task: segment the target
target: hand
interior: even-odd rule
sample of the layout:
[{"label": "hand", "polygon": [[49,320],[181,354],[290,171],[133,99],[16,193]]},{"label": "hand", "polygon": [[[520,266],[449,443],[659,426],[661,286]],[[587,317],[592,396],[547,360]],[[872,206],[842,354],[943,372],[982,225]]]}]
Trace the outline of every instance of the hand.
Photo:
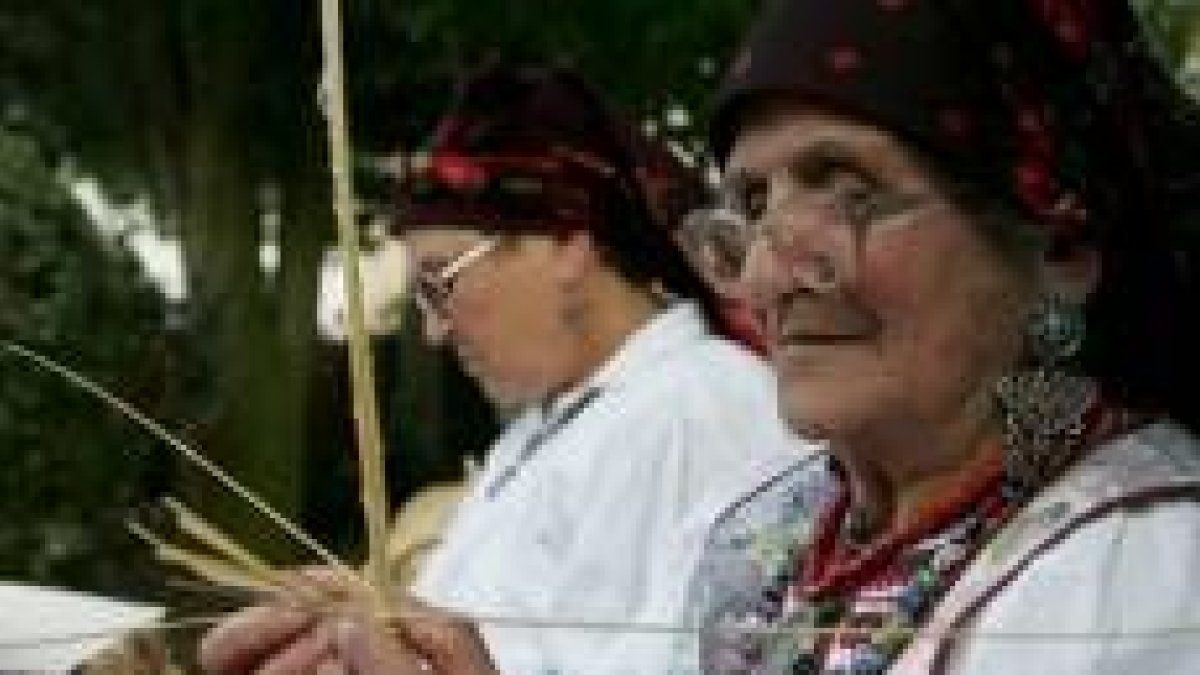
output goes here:
[{"label": "hand", "polygon": [[218,625],[203,637],[199,649],[199,660],[204,671],[216,675],[298,675],[302,673],[340,673],[346,671],[338,661],[334,645],[334,627],[329,622],[319,620],[315,614],[301,609],[279,605],[258,605],[238,612]]},{"label": "hand", "polygon": [[[238,612],[205,635],[200,646],[200,662],[205,671],[217,675],[298,675],[302,674],[389,675],[497,675],[485,647],[473,624],[406,599],[395,602],[399,616],[384,623],[371,616],[371,603],[359,594],[339,593],[340,597],[359,597],[319,611],[281,603],[259,605]],[[328,576],[310,571],[303,576],[330,591]]]},{"label": "hand", "polygon": [[131,634],[120,642],[84,664],[78,670],[81,675],[154,675],[169,672],[169,651],[161,635],[156,635],[147,632]]},{"label": "hand", "polygon": [[403,603],[405,610],[402,615],[388,621],[386,628],[378,622],[360,619],[345,618],[338,625],[335,638],[337,654],[352,674],[359,675],[410,675],[434,673],[438,675],[499,675],[475,626],[467,621],[408,600]]}]

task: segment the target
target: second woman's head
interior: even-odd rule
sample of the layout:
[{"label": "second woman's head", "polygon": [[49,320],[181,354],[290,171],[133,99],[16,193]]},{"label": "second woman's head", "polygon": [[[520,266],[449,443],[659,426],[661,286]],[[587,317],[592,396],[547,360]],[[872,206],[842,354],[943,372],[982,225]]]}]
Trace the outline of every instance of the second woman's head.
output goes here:
[{"label": "second woman's head", "polygon": [[712,308],[712,296],[674,244],[669,228],[696,195],[695,185],[675,159],[615,115],[577,75],[559,68],[493,66],[465,80],[454,104],[439,124],[430,147],[401,186],[396,226],[411,248],[416,295],[429,337],[452,347],[468,371],[496,398],[508,404],[529,402],[573,384],[599,365],[632,330],[672,297],[693,298]]}]

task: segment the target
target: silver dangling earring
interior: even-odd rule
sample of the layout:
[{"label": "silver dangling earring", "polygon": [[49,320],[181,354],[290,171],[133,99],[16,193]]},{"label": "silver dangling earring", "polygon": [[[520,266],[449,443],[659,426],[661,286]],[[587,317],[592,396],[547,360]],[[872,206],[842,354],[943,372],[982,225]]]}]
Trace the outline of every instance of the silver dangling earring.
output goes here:
[{"label": "silver dangling earring", "polygon": [[1030,312],[1025,328],[1026,345],[1031,355],[1037,365],[1048,367],[1067,365],[1079,355],[1086,335],[1086,320],[1083,305],[1061,294],[1049,293],[1041,296]]},{"label": "silver dangling earring", "polygon": [[1047,294],[1040,298],[1029,314],[1025,328],[1026,351],[1032,361],[1030,365],[1000,379],[995,388],[995,395],[1004,427],[1005,441],[1005,466],[1008,476],[1026,491],[1036,490],[1057,476],[1077,454],[1085,440],[1087,413],[1095,404],[1099,389],[1093,379],[1072,372],[1071,366],[1081,350],[1086,334],[1086,324],[1083,305],[1059,294]]}]

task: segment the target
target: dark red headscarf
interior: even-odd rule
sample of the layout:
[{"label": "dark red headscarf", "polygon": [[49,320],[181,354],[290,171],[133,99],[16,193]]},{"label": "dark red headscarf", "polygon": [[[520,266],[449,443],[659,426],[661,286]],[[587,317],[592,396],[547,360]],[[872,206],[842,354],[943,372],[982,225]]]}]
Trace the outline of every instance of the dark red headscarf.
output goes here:
[{"label": "dark red headscarf", "polygon": [[1151,53],[1125,0],[785,0],[774,4],[759,20],[721,90],[713,128],[714,147],[723,159],[737,130],[737,112],[745,101],[763,93],[786,92],[875,123],[924,149],[959,175],[975,178],[992,191],[1009,196],[1058,234],[1073,235],[1089,225],[1101,228],[1163,216],[1200,198],[1200,113]]},{"label": "dark red headscarf", "polygon": [[493,232],[556,234],[587,229],[622,275],[636,282],[656,282],[670,293],[698,301],[715,330],[744,343],[744,327],[729,320],[714,292],[689,263],[673,234],[686,212],[703,202],[705,191],[697,173],[683,165],[663,144],[645,136],[637,126],[611,109],[577,73],[561,67],[493,64],[481,69],[462,81],[454,103],[438,125],[423,161],[408,172],[397,192],[395,226],[399,231],[427,228],[465,228]]},{"label": "dark red headscarf", "polygon": [[467,227],[495,231],[532,231],[557,232],[608,227],[609,212],[615,208],[652,221],[641,225],[668,231],[703,193],[698,178],[661,144],[644,136],[632,122],[614,112],[579,75],[565,68],[542,66],[509,66],[499,64],[486,66],[461,81],[454,103],[437,126],[428,146],[403,182],[397,200],[400,228]]},{"label": "dark red headscarf", "polygon": [[712,129],[713,149],[725,160],[748,103],[767,96],[792,97],[875,124],[914,146],[948,173],[1020,208],[1044,225],[1059,244],[1088,240],[1101,252],[1103,270],[1100,286],[1089,301],[1089,334],[1083,365],[1126,401],[1140,407],[1164,410],[1200,430],[1200,399],[1194,392],[1200,373],[1197,281],[1200,265],[1200,112],[1153,54],[1126,0],[781,0],[770,6],[753,28],[718,97]]}]

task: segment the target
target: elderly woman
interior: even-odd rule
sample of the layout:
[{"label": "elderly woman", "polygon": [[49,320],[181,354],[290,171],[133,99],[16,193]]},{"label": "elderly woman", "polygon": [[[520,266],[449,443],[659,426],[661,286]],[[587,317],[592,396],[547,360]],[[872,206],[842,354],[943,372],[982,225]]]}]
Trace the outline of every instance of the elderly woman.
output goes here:
[{"label": "elderly woman", "polygon": [[[669,672],[628,667],[630,673],[1082,675],[1195,673],[1200,656],[1200,453],[1197,398],[1196,251],[1176,248],[1171,238],[1200,198],[1200,115],[1152,59],[1125,0],[786,0],[766,13],[730,73],[714,120],[714,141],[728,178],[725,199],[709,215],[717,231],[741,228],[746,287],[763,320],[788,420],[829,447],[730,506],[711,533],[694,583],[700,642]],[[467,634],[452,626],[409,623],[406,643],[358,640],[360,663],[395,663],[415,648],[442,673],[491,673]]]},{"label": "elderly woman", "polygon": [[[780,418],[775,382],[766,364],[724,334],[730,330],[715,296],[672,239],[672,226],[691,196],[686,172],[672,156],[610,110],[577,75],[559,68],[497,66],[472,75],[439,126],[427,157],[402,188],[396,226],[411,251],[416,296],[430,341],[451,348],[467,370],[500,405],[521,410],[492,448],[474,487],[412,589],[420,599],[461,614],[488,617],[471,649],[448,650],[452,658],[491,662],[507,673],[611,673],[664,671],[671,656],[671,642],[662,635],[571,628],[577,622],[674,624],[682,622],[689,577],[712,519],[731,499],[795,460],[796,440]],[[353,661],[353,648],[342,654],[331,622],[277,605],[250,609],[217,628],[204,643],[205,662],[213,672],[303,672]],[[404,672],[405,654],[378,661],[382,672]],[[416,622],[416,636],[438,624]]]},{"label": "elderly woman", "polygon": [[727,79],[715,116],[713,137],[727,176],[726,195],[711,216],[722,229],[738,223],[745,232],[744,280],[763,318],[789,421],[828,442],[828,453],[765,485],[729,509],[713,533],[695,585],[702,625],[699,668],[706,673],[837,673],[1090,674],[1198,672],[1200,643],[1179,634],[1200,625],[1200,453],[1197,443],[1195,285],[1194,251],[1171,250],[1171,229],[1200,198],[1200,116],[1149,56],[1125,1],[787,0],[765,13]]}]

